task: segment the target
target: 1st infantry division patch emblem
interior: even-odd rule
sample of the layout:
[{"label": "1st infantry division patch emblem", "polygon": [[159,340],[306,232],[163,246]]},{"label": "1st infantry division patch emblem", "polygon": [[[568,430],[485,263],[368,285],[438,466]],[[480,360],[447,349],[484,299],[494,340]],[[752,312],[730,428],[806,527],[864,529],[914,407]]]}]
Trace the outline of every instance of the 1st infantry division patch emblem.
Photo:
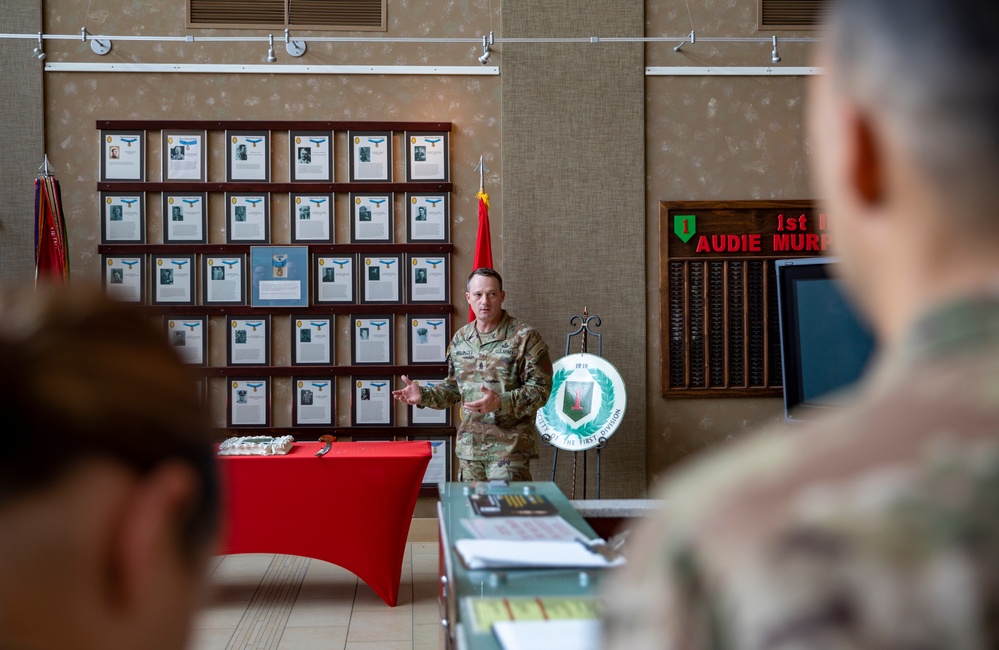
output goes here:
[{"label": "1st infantry division patch emblem", "polygon": [[585,353],[566,356],[555,362],[551,395],[547,403],[536,415],[536,424],[544,439],[558,448],[577,451],[603,445],[619,426],[625,411],[626,401],[626,392],[622,378],[616,368],[602,357]]}]

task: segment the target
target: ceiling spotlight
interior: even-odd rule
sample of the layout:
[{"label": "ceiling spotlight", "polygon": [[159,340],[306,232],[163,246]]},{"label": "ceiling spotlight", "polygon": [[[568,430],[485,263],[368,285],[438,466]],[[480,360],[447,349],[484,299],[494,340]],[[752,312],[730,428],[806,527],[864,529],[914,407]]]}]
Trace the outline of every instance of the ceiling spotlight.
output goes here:
[{"label": "ceiling spotlight", "polygon": [[483,45],[483,54],[477,59],[481,64],[486,65],[490,59],[491,55],[491,51],[490,47],[494,42],[493,32],[492,31],[487,35],[482,37]]},{"label": "ceiling spotlight", "polygon": [[780,63],[782,59],[779,54],[777,48],[777,37],[773,35],[773,48],[772,52],[771,59],[773,63]]},{"label": "ceiling spotlight", "polygon": [[43,43],[42,32],[38,32],[38,42],[37,46],[33,50],[32,55],[39,60],[44,60],[47,56],[43,50]]},{"label": "ceiling spotlight", "polygon": [[276,58],[274,50],[274,41],[273,34],[269,34],[269,47],[266,59],[267,63],[272,63],[276,62]]},{"label": "ceiling spotlight", "polygon": [[306,41],[302,40],[291,40],[290,38],[289,29],[285,29],[285,36],[286,50],[289,55],[296,58],[305,54],[307,47]]}]

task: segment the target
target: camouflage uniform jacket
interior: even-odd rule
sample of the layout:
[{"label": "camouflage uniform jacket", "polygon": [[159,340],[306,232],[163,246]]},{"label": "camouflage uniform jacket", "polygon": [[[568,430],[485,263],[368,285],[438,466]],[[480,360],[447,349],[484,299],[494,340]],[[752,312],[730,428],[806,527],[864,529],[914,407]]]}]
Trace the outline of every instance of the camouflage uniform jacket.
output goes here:
[{"label": "camouflage uniform jacket", "polygon": [[492,413],[482,414],[461,411],[461,420],[457,434],[456,453],[459,458],[470,460],[525,460],[538,457],[538,435],[535,423],[535,413],[547,403],[552,384],[552,364],[547,346],[537,331],[504,312],[498,326],[491,333],[479,334],[474,321],[459,329],[450,342],[447,360],[449,372],[445,381],[431,388],[421,385],[421,406],[440,409],[482,398],[481,386],[485,386],[500,394],[501,407]]},{"label": "camouflage uniform jacket", "polygon": [[927,648],[968,649],[999,648],[999,297],[958,302],[922,318],[902,341],[884,350],[854,393],[851,405],[815,426],[754,436],[682,469],[664,487],[664,515],[647,523],[631,538],[627,565],[614,576],[606,592],[605,647],[630,650],[669,649]]}]

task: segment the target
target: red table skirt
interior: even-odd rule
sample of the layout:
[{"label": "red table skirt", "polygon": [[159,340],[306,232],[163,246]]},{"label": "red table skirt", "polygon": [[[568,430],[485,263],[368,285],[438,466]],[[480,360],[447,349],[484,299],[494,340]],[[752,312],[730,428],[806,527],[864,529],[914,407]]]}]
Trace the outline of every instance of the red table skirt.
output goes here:
[{"label": "red table skirt", "polygon": [[293,450],[285,456],[220,456],[224,490],[223,500],[226,526],[224,553],[276,553],[303,556],[331,562],[351,571],[370,586],[390,607],[396,605],[405,545],[418,493],[432,453],[429,441],[406,442],[337,442],[324,457],[313,456],[323,443],[296,443]]}]

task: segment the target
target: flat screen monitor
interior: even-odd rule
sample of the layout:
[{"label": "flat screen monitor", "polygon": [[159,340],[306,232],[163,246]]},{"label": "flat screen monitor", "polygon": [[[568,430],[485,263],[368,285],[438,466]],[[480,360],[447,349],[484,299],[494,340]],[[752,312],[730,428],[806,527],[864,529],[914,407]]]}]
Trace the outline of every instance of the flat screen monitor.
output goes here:
[{"label": "flat screen monitor", "polygon": [[809,421],[843,405],[842,389],[855,381],[862,375],[875,346],[875,340],[869,328],[854,310],[842,292],[840,280],[833,276],[833,267],[839,262],[834,258],[809,258],[776,261],[776,271],[784,395],[785,418],[789,421]]}]

